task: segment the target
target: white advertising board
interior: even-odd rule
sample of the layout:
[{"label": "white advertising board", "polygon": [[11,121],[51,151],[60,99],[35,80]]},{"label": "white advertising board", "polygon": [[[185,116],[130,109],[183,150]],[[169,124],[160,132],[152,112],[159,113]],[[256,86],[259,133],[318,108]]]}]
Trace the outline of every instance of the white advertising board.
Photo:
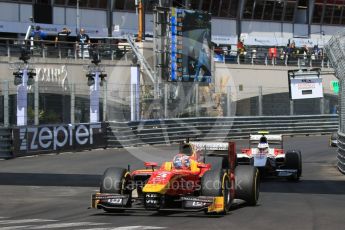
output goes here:
[{"label": "white advertising board", "polygon": [[291,78],[290,81],[290,87],[291,99],[299,99],[318,98],[322,98],[323,96],[322,78],[317,76],[318,75],[312,76],[309,75],[308,77],[299,77]]}]

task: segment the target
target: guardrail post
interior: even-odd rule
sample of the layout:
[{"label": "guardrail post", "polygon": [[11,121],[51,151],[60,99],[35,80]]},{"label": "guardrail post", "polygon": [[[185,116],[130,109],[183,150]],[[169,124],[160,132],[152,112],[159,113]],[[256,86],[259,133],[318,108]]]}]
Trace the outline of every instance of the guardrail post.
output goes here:
[{"label": "guardrail post", "polygon": [[4,104],[4,127],[9,127],[9,84],[8,80],[4,80],[6,81],[3,81],[3,88]]},{"label": "guardrail post", "polygon": [[258,110],[258,115],[261,116],[263,115],[262,110],[263,112],[262,107],[263,107],[262,102],[262,86],[259,86],[259,90],[258,101],[258,107],[259,105]]},{"label": "guardrail post", "polygon": [[195,85],[195,113],[197,118],[199,115],[199,104],[198,106],[199,102],[199,85],[197,82]]},{"label": "guardrail post", "polygon": [[290,115],[294,115],[294,101],[290,99]]},{"label": "guardrail post", "polygon": [[103,86],[103,121],[107,121],[107,81],[104,81]]},{"label": "guardrail post", "polygon": [[320,98],[320,113],[321,115],[324,114],[324,98]]},{"label": "guardrail post", "polygon": [[268,58],[266,54],[265,56],[265,64],[267,67],[268,63]]},{"label": "guardrail post", "polygon": [[9,40],[6,40],[7,52],[7,56],[10,57],[10,47]]},{"label": "guardrail post", "polygon": [[75,122],[75,84],[73,83],[69,86],[71,86],[71,105],[70,112],[71,110],[70,119],[71,124],[74,124]]},{"label": "guardrail post", "polygon": [[240,55],[238,53],[237,58],[237,64],[240,64]]},{"label": "guardrail post", "polygon": [[227,89],[227,117],[230,117],[231,115],[231,86],[228,86]]},{"label": "guardrail post", "polygon": [[167,118],[168,118],[168,84],[164,84],[164,117]]},{"label": "guardrail post", "polygon": [[300,58],[298,58],[297,65],[300,69],[300,64],[301,66],[300,62]]},{"label": "guardrail post", "polygon": [[286,67],[288,64],[288,54],[285,54],[285,61],[284,62]]},{"label": "guardrail post", "polygon": [[35,80],[34,85],[34,125],[39,125],[39,91],[38,82],[39,81]]},{"label": "guardrail post", "polygon": [[321,68],[324,68],[324,58],[322,58],[321,63]]}]

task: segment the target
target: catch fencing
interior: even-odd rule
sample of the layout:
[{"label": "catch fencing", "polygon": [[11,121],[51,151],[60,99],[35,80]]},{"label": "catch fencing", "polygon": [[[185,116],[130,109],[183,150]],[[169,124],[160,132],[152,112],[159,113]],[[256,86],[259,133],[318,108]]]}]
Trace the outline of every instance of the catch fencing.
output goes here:
[{"label": "catch fencing", "polygon": [[250,134],[256,133],[261,130],[269,131],[272,134],[295,135],[312,135],[329,134],[336,131],[338,127],[338,115],[309,115],[307,116],[277,116],[243,117],[195,118],[156,120],[151,120],[132,122],[110,122],[108,129],[108,147],[117,147],[136,146],[148,144],[168,144],[174,142],[179,142],[184,140],[188,137],[204,140],[218,140],[225,141],[235,139],[244,139],[248,138]]}]

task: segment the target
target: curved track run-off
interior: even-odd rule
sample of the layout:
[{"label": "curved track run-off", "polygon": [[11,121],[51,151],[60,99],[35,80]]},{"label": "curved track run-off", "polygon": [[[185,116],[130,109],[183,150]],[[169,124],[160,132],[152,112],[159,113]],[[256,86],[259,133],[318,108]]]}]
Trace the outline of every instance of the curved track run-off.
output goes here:
[{"label": "curved track run-off", "polygon": [[[126,168],[129,163],[132,169],[143,167],[142,157],[138,157],[141,151],[152,159],[170,159],[178,150],[178,145],[134,148],[98,150],[73,153],[53,154],[28,157],[0,161],[0,229],[151,229],[294,229],[343,229],[345,225],[344,211],[345,205],[345,177],[336,169],[336,149],[328,146],[328,136],[311,136],[307,137],[290,137],[285,139],[284,149],[301,149],[303,157],[303,174],[300,182],[288,182],[284,180],[270,180],[262,182],[259,204],[254,207],[239,206],[235,208],[226,216],[207,216],[202,213],[193,214],[187,213],[161,214],[153,212],[138,212],[130,211],[120,214],[107,214],[100,210],[88,209],[90,205],[90,195],[98,190],[100,176],[107,167],[118,166]],[[240,140],[237,146],[244,146],[246,142]]]}]

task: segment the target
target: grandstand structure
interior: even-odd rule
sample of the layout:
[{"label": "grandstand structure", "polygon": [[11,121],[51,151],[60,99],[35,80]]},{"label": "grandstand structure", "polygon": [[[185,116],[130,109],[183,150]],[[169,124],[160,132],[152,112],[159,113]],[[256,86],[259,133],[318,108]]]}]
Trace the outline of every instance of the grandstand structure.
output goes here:
[{"label": "grandstand structure", "polygon": [[[293,40],[297,46],[307,45],[311,47],[317,45],[322,47],[334,33],[342,28],[345,23],[345,0],[210,0],[143,0],[146,16],[146,31],[148,35],[153,33],[152,16],[152,11],[155,5],[172,6],[206,11],[212,13],[212,40],[217,44],[236,44],[238,38],[243,39],[246,45],[269,46],[284,46]],[[91,37],[120,36],[129,33],[137,34],[138,22],[136,12],[135,0],[16,0],[10,1],[0,1],[0,37],[23,37],[28,26],[33,22],[39,24],[49,34],[54,36],[64,26],[70,27],[75,36],[76,29],[80,26],[86,29]]]}]

